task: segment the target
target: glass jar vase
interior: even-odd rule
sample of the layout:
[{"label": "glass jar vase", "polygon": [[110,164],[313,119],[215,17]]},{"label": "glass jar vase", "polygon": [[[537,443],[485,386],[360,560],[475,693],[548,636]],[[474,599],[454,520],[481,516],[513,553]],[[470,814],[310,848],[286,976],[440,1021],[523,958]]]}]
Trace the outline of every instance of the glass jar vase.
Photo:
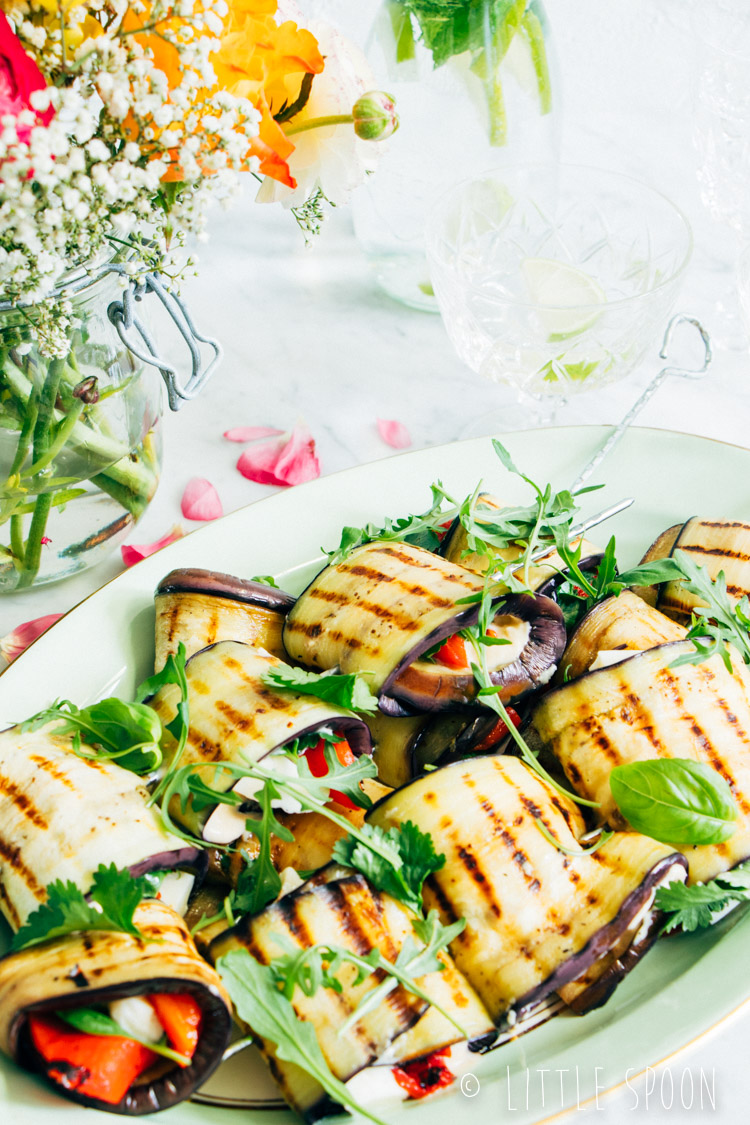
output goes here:
[{"label": "glass jar vase", "polygon": [[460,0],[440,19],[418,14],[400,0],[384,0],[378,11],[365,49],[377,83],[395,99],[400,123],[397,133],[388,142],[375,174],[352,198],[355,233],[381,289],[411,307],[438,312],[424,253],[424,223],[436,199],[458,182],[519,161],[551,162],[559,156],[560,107],[559,84],[547,18],[541,0]]},{"label": "glass jar vase", "polygon": [[126,347],[110,310],[122,306],[124,282],[120,273],[105,267],[104,273],[64,278],[70,302],[69,327],[63,344],[42,349],[28,326],[35,310],[0,305],[0,593],[56,581],[97,563],[127,536],[153,497],[159,481],[162,456],[160,425],[163,407],[160,372]]}]

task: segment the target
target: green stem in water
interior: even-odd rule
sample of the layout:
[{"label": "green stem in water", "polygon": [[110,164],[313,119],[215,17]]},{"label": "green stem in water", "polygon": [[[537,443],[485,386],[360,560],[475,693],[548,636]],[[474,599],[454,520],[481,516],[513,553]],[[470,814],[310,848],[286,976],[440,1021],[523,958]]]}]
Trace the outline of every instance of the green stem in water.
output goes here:
[{"label": "green stem in water", "polygon": [[[42,459],[52,444],[52,429],[55,417],[55,404],[65,363],[65,359],[55,358],[50,362],[46,379],[41,392],[33,439],[34,456],[36,460]],[[48,493],[41,493],[37,498],[25,548],[23,566],[19,577],[18,588],[30,587],[36,577],[40,566],[42,542],[52,504],[52,496]]]},{"label": "green stem in water", "polygon": [[15,559],[22,565],[24,564],[25,554],[23,536],[23,523],[21,513],[15,513],[10,520],[10,539],[11,549]]},{"label": "green stem in water", "polygon": [[529,45],[530,53],[536,76],[539,96],[540,110],[542,115],[548,114],[552,107],[552,95],[547,54],[543,28],[540,20],[536,13],[529,9],[525,13],[521,22],[520,30]]},{"label": "green stem in water", "polygon": [[83,409],[83,403],[77,399],[56,430],[55,436],[46,452],[31,465],[24,473],[23,477],[31,477],[45,469],[54,459],[64,446]]},{"label": "green stem in water", "polygon": [[402,63],[414,59],[416,54],[414,35],[410,13],[406,11],[397,0],[389,0],[387,8],[391,23],[396,51],[396,63]]},{"label": "green stem in water", "polygon": [[341,124],[352,124],[354,120],[352,114],[344,114],[340,115],[333,115],[314,118],[308,120],[297,124],[293,124],[285,129],[286,136],[290,136],[314,129],[329,126],[335,126]]}]

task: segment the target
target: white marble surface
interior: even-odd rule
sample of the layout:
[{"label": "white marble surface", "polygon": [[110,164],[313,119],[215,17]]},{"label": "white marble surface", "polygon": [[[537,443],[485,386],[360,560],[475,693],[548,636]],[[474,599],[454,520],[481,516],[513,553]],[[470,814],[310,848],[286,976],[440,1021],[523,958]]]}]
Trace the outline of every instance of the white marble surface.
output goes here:
[{"label": "white marble surface", "polygon": [[[464,369],[452,352],[439,318],[403,309],[376,291],[357,247],[346,211],[331,219],[313,251],[306,250],[292,220],[280,210],[253,205],[251,184],[244,199],[230,212],[215,214],[209,245],[201,249],[201,276],[184,287],[196,320],[221,339],[227,352],[223,366],[200,399],[166,421],[166,467],[158,495],[132,537],[137,542],[151,542],[178,521],[189,531],[194,525],[180,517],[179,501],[187,480],[198,474],[213,481],[228,512],[268,494],[270,489],[245,481],[233,467],[242,447],[223,441],[221,432],[232,425],[264,424],[285,428],[303,418],[315,436],[324,474],[389,455],[375,428],[376,417],[397,418],[409,427],[415,447],[455,440],[470,420],[509,399],[508,393]],[[739,247],[708,220],[698,197],[691,133],[691,90],[699,49],[690,29],[687,3],[677,0],[547,0],[561,65],[565,105],[564,157],[578,162],[620,168],[654,184],[680,203],[695,229],[696,251],[678,306],[712,326],[712,308],[721,287],[731,282],[732,254]],[[633,1084],[638,1095],[623,1088],[564,1118],[611,1125],[632,1119],[667,1125],[711,1119],[729,1123],[745,1120],[748,1085],[745,1045],[750,1031],[750,1011],[670,1062],[676,1084],[685,1069],[715,1077],[716,1106],[683,1108],[678,1095],[670,1109],[661,1095],[662,1068],[646,1104],[651,1075]],[[703,382],[667,383],[644,411],[642,423],[692,432],[747,445],[750,399],[747,354],[717,347],[711,372]],[[71,607],[122,568],[118,556],[70,582],[0,599],[0,636],[21,621]],[[632,379],[590,399],[578,399],[561,421],[618,421],[659,365],[656,346],[651,360]],[[361,0],[330,0],[307,7],[337,11],[354,31],[364,23]],[[708,472],[711,466],[693,465],[685,471]],[[550,1092],[550,1114],[561,1107]]]}]

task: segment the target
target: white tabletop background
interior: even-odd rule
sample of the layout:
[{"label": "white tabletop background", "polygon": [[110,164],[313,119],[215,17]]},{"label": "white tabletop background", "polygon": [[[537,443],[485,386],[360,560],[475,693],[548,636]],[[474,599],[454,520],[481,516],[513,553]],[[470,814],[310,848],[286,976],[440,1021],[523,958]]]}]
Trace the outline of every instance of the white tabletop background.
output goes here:
[{"label": "white tabletop background", "polygon": [[[178,522],[188,531],[198,526],[180,517],[180,497],[190,477],[206,477],[215,484],[227,513],[273,491],[245,480],[233,467],[242,447],[222,440],[222,431],[235,425],[269,425],[287,429],[303,418],[315,438],[324,474],[390,455],[375,429],[376,417],[400,419],[410,430],[414,448],[456,440],[470,420],[513,397],[465,369],[452,352],[439,317],[404,309],[376,291],[343,208],[328,222],[313,250],[306,250],[296,225],[281,208],[253,204],[254,182],[247,181],[245,194],[229,212],[214,212],[208,244],[200,248],[200,276],[183,286],[196,322],[224,343],[224,364],[199,399],[165,420],[166,458],[160,491],[130,539],[147,544]],[[738,242],[709,219],[699,199],[692,134],[693,87],[700,47],[690,24],[691,2],[678,0],[545,0],[559,57],[564,101],[562,151],[565,160],[627,171],[667,193],[689,217],[696,239],[695,252],[677,308],[701,318],[709,330],[720,286],[731,279]],[[563,1121],[607,1125],[633,1120],[663,1125],[708,1121],[732,1123],[748,1120],[750,1011],[736,1017],[658,1070],[563,1117]],[[717,346],[710,374],[701,382],[671,381],[664,385],[641,416],[642,424],[672,428],[747,445],[750,414],[749,356]],[[0,636],[23,620],[68,609],[123,568],[118,553],[106,563],[66,583],[0,599]],[[578,399],[560,421],[617,422],[659,365],[656,346],[652,357],[631,379],[592,398]],[[361,38],[373,0],[308,0],[307,11],[336,17],[343,29]],[[559,1076],[545,1077],[549,1114],[560,1112]],[[497,1121],[514,1119],[509,1106],[497,1106]],[[685,472],[710,472],[710,465],[694,464]],[[471,1102],[459,1103],[462,1120],[468,1119]],[[263,571],[263,550],[258,544],[258,571]],[[688,1070],[696,1093],[690,1103]],[[54,695],[54,669],[50,669],[50,693]]]}]

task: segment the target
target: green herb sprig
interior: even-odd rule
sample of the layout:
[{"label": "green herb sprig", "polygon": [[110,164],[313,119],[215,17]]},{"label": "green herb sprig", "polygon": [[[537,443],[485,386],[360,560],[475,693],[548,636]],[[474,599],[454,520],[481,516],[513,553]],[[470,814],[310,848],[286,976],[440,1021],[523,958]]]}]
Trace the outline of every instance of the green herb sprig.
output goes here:
[{"label": "green herb sprig", "polygon": [[72,881],[55,880],[46,887],[47,899],[28,918],[14,935],[10,947],[12,952],[17,952],[30,946],[75,932],[98,931],[116,931],[143,937],[133,920],[135,910],[144,897],[150,893],[152,884],[147,876],[135,878],[127,871],[110,864],[99,866],[94,874],[91,889],[87,898]]},{"label": "green herb sprig", "polygon": [[667,933],[679,927],[687,933],[713,925],[721,913],[729,904],[750,901],[750,864],[745,863],[731,871],[726,872],[708,882],[689,886],[681,882],[673,882],[656,890],[655,907],[667,915],[660,932]]},{"label": "green herb sprig", "polygon": [[283,663],[274,666],[260,676],[264,683],[277,689],[288,690],[316,697],[333,705],[352,711],[371,714],[377,710],[378,702],[377,697],[371,692],[363,675],[358,673],[340,674],[331,670],[318,673],[296,668]]},{"label": "green herb sprig", "polygon": [[721,843],[731,837],[735,831],[738,812],[730,787],[717,771],[705,764],[691,759],[668,758],[627,763],[613,768],[609,775],[611,792],[619,810],[634,830],[661,842],[677,845],[709,845]]}]

